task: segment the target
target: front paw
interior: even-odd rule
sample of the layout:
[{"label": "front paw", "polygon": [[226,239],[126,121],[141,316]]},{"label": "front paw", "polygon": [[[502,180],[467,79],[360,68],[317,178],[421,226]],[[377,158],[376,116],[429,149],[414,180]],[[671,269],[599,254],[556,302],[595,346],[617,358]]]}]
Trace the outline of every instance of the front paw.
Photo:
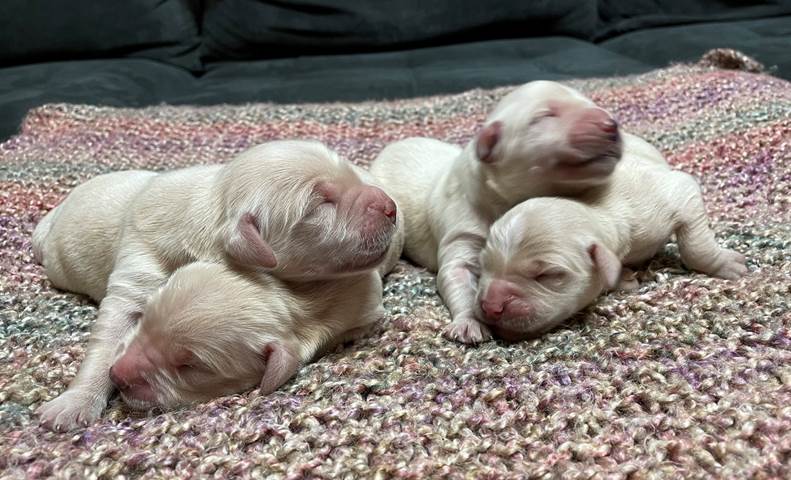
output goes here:
[{"label": "front paw", "polygon": [[58,397],[40,406],[36,412],[40,418],[42,425],[51,430],[59,432],[68,431],[80,426],[85,427],[95,422],[100,416],[106,405],[107,399],[103,396],[79,389],[69,389]]},{"label": "front paw", "polygon": [[726,249],[722,249],[720,256],[720,267],[711,274],[722,279],[735,280],[747,274],[748,270],[746,266],[746,260],[745,256],[735,251]]},{"label": "front paw", "polygon": [[465,318],[452,321],[443,331],[443,335],[447,338],[465,344],[476,344],[493,339],[492,335],[487,327],[473,318]]},{"label": "front paw", "polygon": [[639,282],[636,277],[636,272],[628,268],[623,268],[620,276],[619,283],[617,289],[625,291],[630,291],[635,290],[639,288]]}]

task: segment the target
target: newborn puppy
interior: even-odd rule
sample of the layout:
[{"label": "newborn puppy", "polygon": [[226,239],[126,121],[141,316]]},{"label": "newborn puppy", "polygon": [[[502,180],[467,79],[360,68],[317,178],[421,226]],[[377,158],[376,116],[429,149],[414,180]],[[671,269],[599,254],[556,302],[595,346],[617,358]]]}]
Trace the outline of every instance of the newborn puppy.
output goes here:
[{"label": "newborn puppy", "polygon": [[478,270],[478,258],[491,224],[511,207],[529,197],[549,195],[573,195],[606,181],[621,156],[621,144],[617,125],[611,116],[577,91],[553,82],[539,81],[526,84],[504,97],[485,121],[485,125],[464,149],[426,138],[412,138],[388,145],[372,164],[371,170],[397,202],[405,220],[405,255],[418,264],[437,272],[438,289],[454,319],[444,333],[451,338],[466,343],[475,343],[490,338],[488,330],[476,320],[474,311]]},{"label": "newborn puppy", "polygon": [[58,287],[88,295],[97,300],[103,298],[109,271],[114,269],[115,257],[120,251],[143,256],[172,270],[182,264],[201,259],[217,261],[228,260],[238,265],[269,272],[281,278],[296,280],[303,279],[334,278],[372,269],[379,265],[395,231],[396,205],[375,183],[368,173],[339,158],[319,142],[277,141],[251,148],[226,165],[199,166],[162,174],[138,171],[117,172],[97,177],[77,187],[62,204],[43,218],[33,235],[34,252],[46,268],[51,281]]},{"label": "newborn puppy", "polygon": [[245,152],[226,165],[199,166],[162,174],[138,171],[120,172],[99,176],[78,187],[38,225],[33,235],[33,250],[55,286],[87,295],[102,303],[84,363],[66,393],[40,407],[42,422],[54,428],[68,429],[79,423],[90,423],[99,416],[112,389],[108,373],[116,349],[134,325],[134,320],[153,291],[178,267],[199,260],[228,264],[255,272],[267,272],[279,278],[295,281],[333,280],[384,268],[384,261],[394,261],[390,241],[399,222],[395,203],[380,189],[366,181],[368,174],[344,161],[321,144],[314,142],[280,141],[260,145]]},{"label": "newborn puppy", "polygon": [[178,269],[145,305],[137,327],[113,364],[109,375],[125,402],[134,408],[143,409],[154,407],[171,408],[243,391],[259,384],[263,394],[274,391],[294,375],[299,368],[318,354],[339,343],[357,337],[384,315],[381,299],[381,281],[375,271],[330,282],[323,281],[294,283],[284,282],[271,276],[232,270],[221,264],[197,262]]},{"label": "newborn puppy", "polygon": [[695,180],[688,174],[672,170],[658,151],[638,137],[623,133],[624,156],[607,184],[587,192],[579,201],[559,198],[534,198],[517,205],[493,225],[481,256],[481,272],[477,301],[478,315],[498,336],[510,340],[517,340],[552,328],[590,303],[604,291],[617,287],[634,288],[638,285],[632,272],[622,265],[635,266],[653,256],[675,232],[683,262],[690,268],[717,277],[735,279],[747,273],[744,256],[719,246],[708,223],[700,190]]}]

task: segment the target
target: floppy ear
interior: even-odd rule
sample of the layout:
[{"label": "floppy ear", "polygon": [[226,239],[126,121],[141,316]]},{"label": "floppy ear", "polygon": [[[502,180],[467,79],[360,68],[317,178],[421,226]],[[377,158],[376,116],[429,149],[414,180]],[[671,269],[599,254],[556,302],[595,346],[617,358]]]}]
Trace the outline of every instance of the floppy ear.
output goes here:
[{"label": "floppy ear", "polygon": [[617,287],[622,266],[620,261],[614,253],[606,247],[598,243],[594,243],[588,248],[588,252],[593,262],[594,267],[607,290]]},{"label": "floppy ear", "polygon": [[225,242],[225,247],[228,254],[236,261],[241,264],[251,266],[259,266],[267,268],[274,268],[277,264],[277,260],[272,249],[269,245],[262,237],[255,216],[250,213],[245,213],[239,220],[235,228],[231,228],[226,237]]},{"label": "floppy ear", "polygon": [[485,126],[479,133],[476,142],[476,154],[479,160],[484,163],[493,163],[496,159],[494,158],[493,151],[501,137],[503,124],[501,121],[497,121]]},{"label": "floppy ear", "polygon": [[274,391],[286,382],[296,373],[300,366],[300,360],[296,357],[279,342],[270,342],[265,345],[262,354],[264,356],[266,363],[265,371],[260,384],[260,392],[265,395]]}]

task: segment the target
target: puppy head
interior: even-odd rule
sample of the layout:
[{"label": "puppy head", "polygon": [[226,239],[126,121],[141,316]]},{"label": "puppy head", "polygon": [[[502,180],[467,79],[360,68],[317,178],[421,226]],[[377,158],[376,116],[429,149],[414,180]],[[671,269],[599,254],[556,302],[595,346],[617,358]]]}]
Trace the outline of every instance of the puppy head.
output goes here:
[{"label": "puppy head", "polygon": [[110,376],[125,402],[134,408],[145,409],[156,406],[170,408],[243,391],[260,384],[266,394],[283,384],[298,367],[300,361],[292,354],[296,348],[286,339],[294,337],[288,324],[273,320],[287,318],[286,313],[278,310],[278,304],[272,304],[270,311],[262,312],[259,306],[262,295],[278,296],[277,287],[262,293],[262,289],[221,265],[198,262],[188,265],[176,271],[164,286],[153,295],[145,307],[136,332],[121,350],[110,370]]},{"label": "puppy head", "polygon": [[614,287],[620,275],[621,265],[615,254],[597,241],[592,233],[592,222],[582,206],[574,201],[557,198],[535,198],[518,205],[508,212],[492,226],[486,245],[481,254],[481,273],[476,304],[476,315],[491,327],[495,334],[507,340],[517,340],[535,335],[556,326],[593,301],[603,290]]},{"label": "puppy head", "polygon": [[320,143],[300,141],[278,141],[264,144],[243,153],[224,168],[218,187],[224,206],[225,225],[222,231],[224,248],[234,262],[247,268],[264,268],[280,278],[299,280],[306,279],[333,278],[376,268],[383,259],[395,230],[397,210],[394,201],[379,188],[364,180],[358,169],[340,158]]},{"label": "puppy head", "polygon": [[540,176],[542,180],[570,187],[585,187],[603,182],[612,172],[621,155],[622,146],[618,126],[612,116],[577,91],[554,82],[536,81],[526,84],[507,95],[499,102],[475,140],[475,153],[488,175],[489,181],[495,184],[500,192],[513,192],[517,198],[526,187],[525,178]]}]

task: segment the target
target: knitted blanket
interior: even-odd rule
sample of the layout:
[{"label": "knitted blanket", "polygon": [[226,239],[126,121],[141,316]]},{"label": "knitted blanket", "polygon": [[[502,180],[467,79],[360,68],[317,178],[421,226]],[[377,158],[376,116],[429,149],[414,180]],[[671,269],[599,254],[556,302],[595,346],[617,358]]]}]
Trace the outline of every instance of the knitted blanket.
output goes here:
[{"label": "knitted blanket", "polygon": [[272,139],[314,137],[353,161],[366,166],[388,142],[419,134],[461,144],[469,140],[489,109],[509,88],[401,101],[354,104],[117,108],[59,104],[31,110],[19,134],[0,147],[0,477],[145,478],[208,476],[216,478],[593,478],[790,478],[791,466],[791,83],[745,70],[751,63],[734,52],[717,52],[697,65],[679,65],[641,75],[570,82],[614,114],[624,128],[657,145],[673,165],[698,177],[719,242],[748,256],[750,275],[738,281],[718,280],[685,270],[672,243],[639,274],[640,290],[606,294],[566,325],[537,339],[510,345],[494,341],[473,348],[446,341],[439,333],[450,317],[437,295],[434,276],[403,261],[384,285],[388,315],[375,333],[302,368],[294,379],[267,397],[253,390],[177,411],[134,413],[114,399],[99,423],[67,434],[40,429],[33,410],[65,389],[81,362],[97,308],[87,298],[54,290],[32,258],[30,236],[37,221],[76,185],[98,174],[125,169],[167,170],[197,164],[223,162],[252,145]]}]

